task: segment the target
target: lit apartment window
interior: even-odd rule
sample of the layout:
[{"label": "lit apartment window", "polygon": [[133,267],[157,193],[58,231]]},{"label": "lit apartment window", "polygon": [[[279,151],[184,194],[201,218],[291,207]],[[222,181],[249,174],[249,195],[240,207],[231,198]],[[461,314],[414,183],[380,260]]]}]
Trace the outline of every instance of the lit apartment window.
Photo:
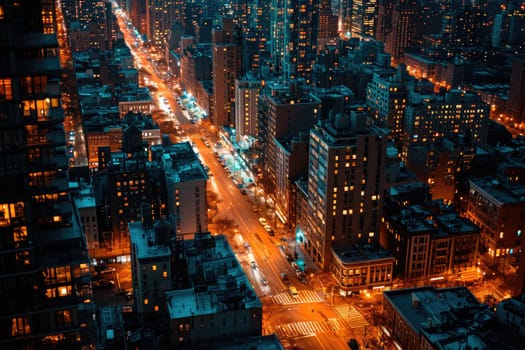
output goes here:
[{"label": "lit apartment window", "polygon": [[12,326],[11,335],[14,336],[26,335],[31,334],[31,330],[27,317],[18,317],[12,319]]},{"label": "lit apartment window", "polygon": [[167,271],[164,271],[163,273],[163,277],[166,278],[168,277],[168,275]]},{"label": "lit apartment window", "polygon": [[151,269],[153,270],[151,271],[156,271],[157,270],[157,266],[156,265],[152,265]]},{"label": "lit apartment window", "polygon": [[[11,78],[4,78],[0,79],[0,100],[12,100],[13,97],[12,92],[12,85]],[[0,11],[0,15],[2,15],[2,14]],[[0,10],[1,11],[1,7]]]},{"label": "lit apartment window", "polygon": [[145,304],[143,305],[148,305],[149,301],[146,297],[143,302]]},{"label": "lit apartment window", "polygon": [[159,306],[157,305],[154,306],[154,311],[157,312],[159,311]]}]

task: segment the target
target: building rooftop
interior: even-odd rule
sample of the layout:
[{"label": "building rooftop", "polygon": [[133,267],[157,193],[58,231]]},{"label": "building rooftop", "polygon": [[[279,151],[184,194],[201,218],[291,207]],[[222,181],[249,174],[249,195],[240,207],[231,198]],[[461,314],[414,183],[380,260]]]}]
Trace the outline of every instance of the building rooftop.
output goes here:
[{"label": "building rooftop", "polygon": [[172,291],[167,293],[168,311],[172,319],[184,318],[193,316],[213,314],[232,310],[256,308],[263,307],[245,274],[238,262],[232,250],[224,236],[212,236],[204,233],[193,240],[184,241],[184,250],[189,276],[193,283],[193,288]]},{"label": "building rooftop", "polygon": [[357,247],[336,247],[332,248],[332,250],[339,260],[340,260],[344,263],[362,263],[368,261],[384,259],[391,259],[392,257],[389,252],[378,245],[364,245]]},{"label": "building rooftop", "polygon": [[439,224],[440,231],[447,234],[458,234],[475,233],[479,233],[480,228],[473,223],[473,222],[466,218],[460,217],[456,212],[451,212],[449,213],[445,213],[441,215],[436,216],[436,220]]},{"label": "building rooftop", "polygon": [[73,198],[74,200],[75,205],[78,209],[87,208],[91,208],[96,206],[95,196],[94,193],[86,193],[84,192],[86,191],[81,191],[85,193],[82,193],[81,193]]},{"label": "building rooftop", "polygon": [[164,165],[164,169],[167,177],[174,179],[174,182],[183,182],[197,180],[207,180],[208,178],[207,172],[204,168],[200,160],[189,142],[184,142],[167,146],[160,145],[155,148],[160,159]]},{"label": "building rooftop", "polygon": [[485,343],[480,337],[482,329],[493,319],[493,315],[484,304],[480,303],[466,287],[462,287],[439,289],[432,287],[423,287],[383,292],[384,300],[392,306],[409,326],[416,332],[420,332],[433,344],[440,344],[439,349],[460,349],[453,344],[463,344],[467,342],[473,346],[478,345],[478,349],[486,348]]},{"label": "building rooftop", "polygon": [[142,222],[138,221],[139,222],[132,222],[128,223],[128,228],[130,236],[131,245],[135,248],[135,255],[139,260],[143,259],[160,258],[168,258],[171,254],[169,243],[169,232],[172,227],[166,227],[168,232],[164,231],[167,235],[162,236],[162,232],[156,232],[155,227],[144,227]]},{"label": "building rooftop", "polygon": [[489,177],[485,178],[478,178],[469,180],[470,187],[475,186],[481,191],[485,193],[496,201],[501,205],[504,204],[519,203],[525,201],[525,186],[521,186],[509,187],[503,185],[500,180],[493,177]]}]

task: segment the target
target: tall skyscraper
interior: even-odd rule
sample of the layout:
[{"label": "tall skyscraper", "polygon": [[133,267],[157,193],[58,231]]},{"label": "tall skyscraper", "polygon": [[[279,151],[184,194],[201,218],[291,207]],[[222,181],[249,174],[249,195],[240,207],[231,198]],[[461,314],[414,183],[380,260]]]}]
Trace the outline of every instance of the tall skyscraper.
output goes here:
[{"label": "tall skyscraper", "polygon": [[305,91],[303,86],[304,82],[288,80],[286,84],[274,84],[270,83],[265,86],[260,98],[259,107],[259,139],[263,146],[263,150],[265,189],[267,193],[271,196],[275,195],[278,172],[282,167],[278,154],[279,143],[283,143],[302,132],[307,132],[315,123],[318,118],[320,100],[314,96]]},{"label": "tall skyscraper", "polygon": [[385,45],[385,51],[391,54],[394,61],[396,63],[402,62],[404,50],[417,44],[420,34],[418,30],[418,26],[420,14],[420,6],[418,0],[399,0],[397,4],[394,6],[392,14],[392,31]]},{"label": "tall skyscraper", "polygon": [[234,121],[235,79],[239,77],[243,74],[242,59],[242,30],[240,26],[234,22],[234,18],[224,18],[221,28],[213,30],[212,35],[212,58],[214,107],[214,113],[211,117],[213,125],[217,127],[233,125]]},{"label": "tall skyscraper", "polygon": [[202,15],[202,9],[200,5],[195,3],[189,3],[185,5],[184,14],[184,20],[185,34],[190,35],[194,37],[196,36],[196,25],[200,24],[201,19]]},{"label": "tall skyscraper", "polygon": [[333,258],[332,248],[355,246],[355,244],[369,244],[378,242],[379,226],[382,208],[382,198],[384,183],[384,172],[386,161],[386,131],[375,126],[363,112],[352,112],[352,115],[342,114],[332,115],[329,119],[315,126],[310,133],[310,142],[308,176],[308,223],[304,235],[304,247],[315,263],[322,268],[328,268]]},{"label": "tall skyscraper", "polygon": [[377,0],[353,0],[352,5],[352,34],[364,37],[374,38],[376,29],[377,9]]},{"label": "tall skyscraper", "polygon": [[289,78],[304,77],[309,84],[309,82],[317,52],[317,43],[319,20],[319,0],[288,0],[285,2],[284,41],[284,75]]},{"label": "tall skyscraper", "polygon": [[178,13],[175,1],[169,0],[148,0],[146,4],[147,28],[147,38],[151,43],[159,48],[165,49],[164,48],[167,42],[171,27],[177,19],[177,13]]},{"label": "tall skyscraper", "polygon": [[338,13],[338,26],[339,32],[349,36],[351,31],[352,9],[352,0],[339,0]]},{"label": "tall skyscraper", "polygon": [[338,37],[338,19],[336,15],[332,11],[330,0],[321,0],[320,4],[319,13],[318,42],[317,49],[320,50],[327,44],[334,44]]},{"label": "tall skyscraper", "polygon": [[286,0],[272,0],[270,24],[270,52],[273,71],[277,72],[281,72],[284,64],[285,41],[285,8],[284,4]]},{"label": "tall skyscraper", "polygon": [[376,36],[376,40],[386,42],[392,30],[392,16],[394,4],[394,0],[378,0],[378,6],[377,17],[376,30],[375,32]]},{"label": "tall skyscraper", "polygon": [[69,195],[68,178],[68,161],[65,151],[66,141],[63,127],[64,113],[61,105],[59,48],[57,38],[57,19],[54,0],[23,0],[14,2],[2,1],[0,5],[1,40],[0,79],[0,181],[2,188],[0,195],[0,297],[2,304],[0,314],[0,348],[5,349],[86,349],[96,345],[96,333],[93,327],[94,307],[91,298],[89,261],[84,236]]}]

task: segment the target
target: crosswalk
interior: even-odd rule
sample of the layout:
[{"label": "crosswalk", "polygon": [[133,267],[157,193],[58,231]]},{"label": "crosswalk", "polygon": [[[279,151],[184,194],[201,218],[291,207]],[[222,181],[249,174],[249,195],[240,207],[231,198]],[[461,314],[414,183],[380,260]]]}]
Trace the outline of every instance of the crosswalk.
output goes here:
[{"label": "crosswalk", "polygon": [[311,303],[324,302],[323,298],[320,296],[318,292],[309,290],[299,291],[297,297],[293,298],[289,292],[285,292],[272,296],[275,303],[283,305],[294,304]]},{"label": "crosswalk", "polygon": [[369,324],[363,316],[351,305],[341,305],[334,307],[337,312],[346,323],[349,328],[358,328],[367,326]]},{"label": "crosswalk", "polygon": [[333,331],[329,324],[321,321],[300,321],[302,322],[297,322],[278,325],[275,328],[275,332],[280,339],[285,338],[291,338],[295,337],[304,336],[325,332],[329,332]]}]

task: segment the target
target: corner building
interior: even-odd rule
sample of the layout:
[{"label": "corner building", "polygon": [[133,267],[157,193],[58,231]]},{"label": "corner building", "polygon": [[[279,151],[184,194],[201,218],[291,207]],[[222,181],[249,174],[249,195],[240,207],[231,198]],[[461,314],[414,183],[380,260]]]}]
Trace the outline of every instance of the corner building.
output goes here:
[{"label": "corner building", "polygon": [[378,242],[379,222],[381,215],[387,136],[386,131],[372,124],[371,120],[363,113],[352,112],[352,115],[340,114],[330,116],[328,120],[321,122],[313,128],[310,134],[309,164],[308,171],[308,215],[306,232],[298,231],[298,237],[303,243],[305,249],[319,267],[328,268],[331,262],[337,261],[333,248],[348,247],[358,245],[373,244]]}]

